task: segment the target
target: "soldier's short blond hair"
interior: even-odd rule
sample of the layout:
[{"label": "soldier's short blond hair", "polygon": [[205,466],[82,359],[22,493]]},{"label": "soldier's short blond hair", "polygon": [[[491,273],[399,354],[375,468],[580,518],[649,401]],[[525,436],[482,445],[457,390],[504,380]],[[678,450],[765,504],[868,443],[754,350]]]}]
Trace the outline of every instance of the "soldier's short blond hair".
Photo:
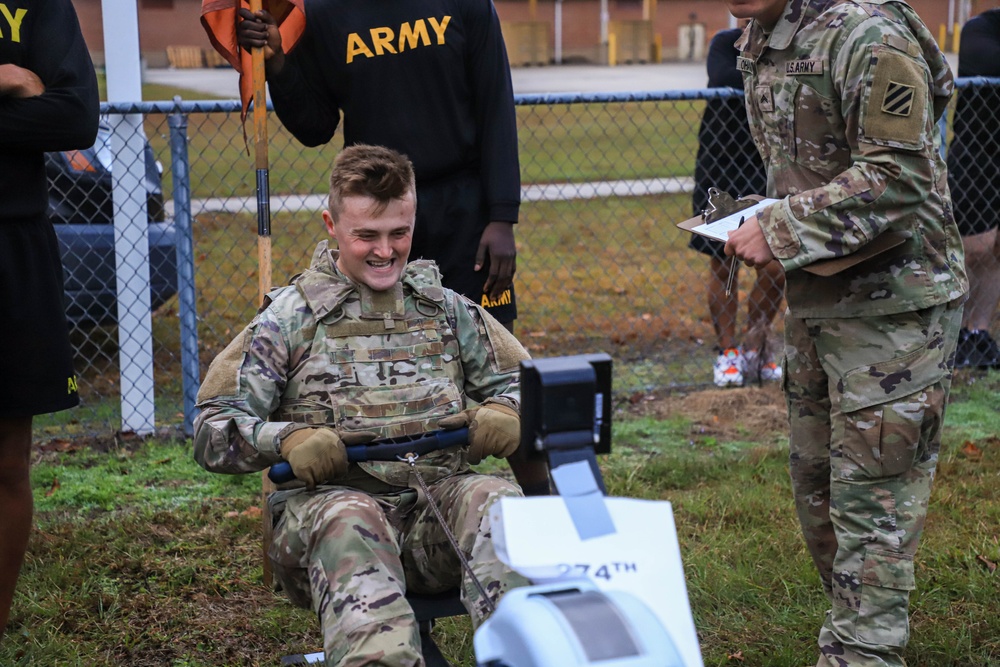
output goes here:
[{"label": "soldier's short blond hair", "polygon": [[356,144],[342,150],[335,159],[330,179],[330,189],[328,207],[331,216],[335,222],[339,219],[344,198],[351,196],[367,196],[375,200],[372,213],[377,216],[394,200],[401,199],[411,192],[415,193],[415,177],[412,164],[406,156],[386,147],[361,144]]}]

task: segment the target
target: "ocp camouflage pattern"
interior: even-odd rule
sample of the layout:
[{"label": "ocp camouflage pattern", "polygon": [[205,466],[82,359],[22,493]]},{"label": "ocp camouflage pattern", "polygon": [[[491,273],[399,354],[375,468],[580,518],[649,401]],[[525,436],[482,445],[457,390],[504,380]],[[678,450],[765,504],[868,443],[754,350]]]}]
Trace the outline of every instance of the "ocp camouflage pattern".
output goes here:
[{"label": "ocp camouflage pattern", "polygon": [[[753,21],[739,42],[752,133],[768,169],[768,195],[782,200],[759,216],[765,239],[786,272],[785,363],[783,379],[790,420],[790,465],[795,505],[807,546],[819,572],[831,606],[819,632],[817,667],[903,667],[902,651],[909,637],[908,600],[915,583],[913,560],[926,516],[949,388],[966,281],[960,237],[954,222],[936,122],[952,94],[953,78],[931,35],[907,4],[894,0],[789,0],[781,19],[769,34]],[[810,274],[824,262],[848,257],[891,235],[903,243],[829,275]]]},{"label": "ocp camouflage pattern", "polygon": [[[374,664],[409,666],[423,665],[419,636],[412,613],[404,598],[406,593],[434,594],[457,588],[476,628],[489,614],[489,606],[462,567],[433,513],[413,489],[383,494],[369,494],[346,488],[329,488],[320,493],[301,494],[290,497],[269,551],[276,576],[293,602],[315,612],[323,629],[326,663],[332,667],[359,667]],[[430,492],[453,531],[460,548],[493,604],[510,588],[527,585],[528,581],[506,568],[495,555],[488,509],[502,497],[520,495],[511,483],[497,477],[467,474],[445,478],[430,486]]]},{"label": "ocp camouflage pattern", "polygon": [[[954,220],[936,120],[943,113],[954,87],[952,74],[932,35],[909,6],[897,0],[790,0],[782,18],[769,35],[753,22],[738,42],[751,130],[768,170],[767,195],[783,201],[758,215],[765,238],[788,274],[786,297],[791,314],[802,317],[830,317],[896,313],[951,301],[967,291],[962,246]],[[904,235],[903,244],[827,278],[800,270],[821,261],[854,253],[888,230]]]},{"label": "ocp camouflage pattern", "polygon": [[[279,440],[293,430],[309,426],[327,426],[341,430],[373,431],[381,438],[416,434],[434,430],[439,419],[491,398],[519,407],[519,360],[529,357],[515,339],[472,302],[441,286],[436,266],[426,261],[409,262],[397,289],[378,294],[346,279],[335,267],[337,252],[320,243],[309,269],[295,279],[294,284],[271,292],[268,304],[213,362],[199,392],[194,446],[196,459],[208,470],[229,473],[257,472],[279,461]],[[347,479],[358,488],[414,485],[407,463],[352,463]],[[418,468],[429,482],[468,469],[463,448],[455,448],[422,457]],[[507,351],[499,360],[494,340],[499,338]]]},{"label": "ocp camouflage pattern", "polygon": [[[280,460],[280,438],[301,427],[328,426],[343,431],[373,431],[381,438],[433,431],[440,418],[489,399],[519,408],[519,361],[528,357],[516,339],[478,306],[443,286],[433,262],[410,262],[396,288],[380,293],[350,282],[336,267],[337,253],[324,242],[317,247],[310,268],[286,287],[273,291],[252,323],[214,360],[199,392],[194,441],[196,460],[214,472],[243,473],[261,470]],[[323,629],[327,665],[353,667],[374,663],[410,666],[422,665],[419,635],[412,612],[404,597],[407,591],[435,593],[459,586],[463,602],[477,625],[488,611],[487,603],[461,567],[407,462],[351,464],[346,475],[307,491],[300,482],[268,496],[269,513],[277,520],[269,550],[276,578],[293,602],[316,611]],[[421,456],[416,465],[490,599],[496,602],[505,590],[528,583],[501,563],[493,550],[489,507],[502,497],[520,495],[516,486],[500,478],[471,473],[463,447]]]}]

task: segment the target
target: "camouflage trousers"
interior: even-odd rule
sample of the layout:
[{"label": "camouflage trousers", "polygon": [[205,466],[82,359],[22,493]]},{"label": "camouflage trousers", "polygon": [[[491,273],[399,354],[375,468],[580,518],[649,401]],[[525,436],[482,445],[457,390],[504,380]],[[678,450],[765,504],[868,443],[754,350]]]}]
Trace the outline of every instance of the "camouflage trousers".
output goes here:
[{"label": "camouflage trousers", "polygon": [[[290,496],[275,531],[269,553],[275,576],[293,603],[316,612],[322,627],[327,665],[342,667],[381,665],[388,667],[423,666],[419,633],[412,609],[404,597],[406,593],[437,593],[460,587],[463,602],[477,627],[486,617],[488,607],[464,569],[423,495],[412,489],[395,489],[388,493],[373,494],[347,487],[326,487],[318,491]],[[429,487],[432,495],[481,584],[494,603],[509,589],[529,583],[497,560],[492,541],[489,508],[502,497],[520,495],[516,486],[500,478],[475,474],[459,474],[439,480]]]},{"label": "camouflage trousers", "polygon": [[786,316],[784,385],[790,421],[790,471],[796,508],[808,549],[818,569],[831,606],[819,634],[819,667],[895,667],[903,665],[902,653],[909,636],[908,615],[909,593],[914,587],[913,559],[925,520],[940,444],[941,428],[951,382],[952,367],[962,309],[959,301],[918,311],[878,317],[831,319],[800,319]]}]

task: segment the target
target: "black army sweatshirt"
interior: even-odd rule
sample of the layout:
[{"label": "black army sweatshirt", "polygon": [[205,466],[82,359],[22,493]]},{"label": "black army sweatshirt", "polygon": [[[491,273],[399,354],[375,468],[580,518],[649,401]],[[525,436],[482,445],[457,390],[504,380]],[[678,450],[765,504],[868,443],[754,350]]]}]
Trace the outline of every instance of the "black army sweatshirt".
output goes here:
[{"label": "black army sweatshirt", "polygon": [[516,222],[520,188],[513,95],[507,58],[497,15],[491,0],[382,0],[371,4],[339,0],[305,0],[306,30],[298,44],[291,49],[281,73],[269,81],[272,101],[281,122],[303,145],[316,146],[330,141],[343,111],[345,144],[366,143],[390,147],[406,155],[414,164],[418,186],[465,172],[479,173],[490,220]]},{"label": "black army sweatshirt", "polygon": [[87,148],[95,142],[99,104],[98,84],[71,0],[0,0],[0,64],[13,64],[34,72],[47,88],[42,95],[20,99],[0,95],[0,221],[36,218],[45,212],[47,201],[43,152]]}]

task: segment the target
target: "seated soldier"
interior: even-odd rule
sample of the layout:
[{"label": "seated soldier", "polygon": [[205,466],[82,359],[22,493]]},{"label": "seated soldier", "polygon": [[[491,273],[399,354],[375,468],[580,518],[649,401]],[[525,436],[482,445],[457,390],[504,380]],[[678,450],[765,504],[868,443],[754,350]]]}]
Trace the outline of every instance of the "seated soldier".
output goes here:
[{"label": "seated soldier", "polygon": [[405,593],[436,593],[460,586],[462,599],[477,627],[489,607],[461,565],[406,462],[348,463],[344,446],[447,428],[469,427],[469,445],[425,454],[415,463],[476,576],[494,604],[507,589],[528,583],[497,560],[491,539],[489,508],[502,497],[520,495],[517,486],[497,477],[472,473],[469,466],[488,456],[507,457],[519,446],[519,362],[529,357],[514,336],[477,305],[443,286],[433,261],[408,261],[417,203],[412,166],[404,156],[385,148],[355,144],[339,154],[332,169],[329,209],[321,215],[339,250],[320,242],[308,269],[289,286],[272,291],[258,315],[212,363],[200,391],[194,440],[195,458],[208,471],[247,474],[287,459],[299,487],[272,492],[268,504],[276,523],[268,554],[277,580],[294,603],[313,610],[322,622],[327,665],[423,665],[418,628]]}]

